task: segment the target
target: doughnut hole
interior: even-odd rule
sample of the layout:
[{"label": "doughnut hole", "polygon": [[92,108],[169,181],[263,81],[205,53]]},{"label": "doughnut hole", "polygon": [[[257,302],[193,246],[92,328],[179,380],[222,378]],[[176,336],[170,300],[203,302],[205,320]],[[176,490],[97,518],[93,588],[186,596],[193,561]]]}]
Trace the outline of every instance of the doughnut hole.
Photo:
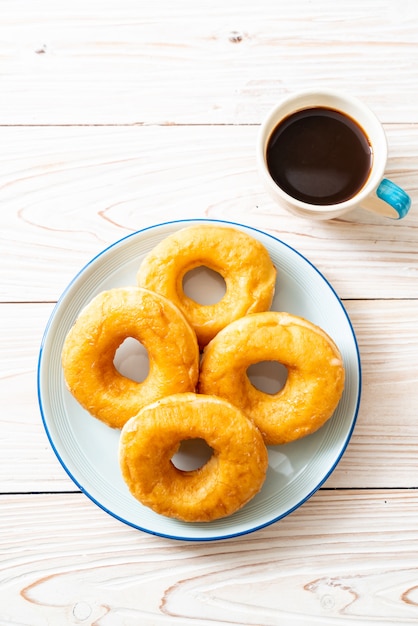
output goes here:
[{"label": "doughnut hole", "polygon": [[269,395],[273,395],[279,392],[285,385],[288,375],[288,370],[283,364],[277,361],[262,361],[250,365],[247,369],[247,375],[251,383],[256,389]]},{"label": "doughnut hole", "polygon": [[116,369],[120,374],[136,382],[143,382],[147,377],[149,373],[149,358],[147,350],[142,343],[132,337],[127,337],[122,343],[116,351],[113,362]]},{"label": "doughnut hole", "polygon": [[217,304],[224,296],[226,292],[226,286],[225,281],[219,273],[205,266],[199,266],[188,272],[184,275],[182,284],[184,293],[188,298],[201,305],[210,305]]},{"label": "doughnut hole", "polygon": [[191,471],[199,469],[205,465],[213,455],[213,450],[203,438],[194,438],[182,441],[176,453],[171,460],[174,466],[181,471]]}]

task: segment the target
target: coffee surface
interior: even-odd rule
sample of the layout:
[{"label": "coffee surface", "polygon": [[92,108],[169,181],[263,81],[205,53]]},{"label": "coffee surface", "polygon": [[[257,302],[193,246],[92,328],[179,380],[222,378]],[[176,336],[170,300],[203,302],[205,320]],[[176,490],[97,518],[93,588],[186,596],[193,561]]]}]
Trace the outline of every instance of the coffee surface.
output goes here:
[{"label": "coffee surface", "polygon": [[327,205],[340,203],[351,198],[363,187],[369,175],[372,162],[372,150],[368,139],[364,132],[356,122],[341,112],[323,107],[314,107],[299,111],[285,118],[272,132],[267,147],[267,166],[274,181],[290,196],[307,203],[317,205]]}]

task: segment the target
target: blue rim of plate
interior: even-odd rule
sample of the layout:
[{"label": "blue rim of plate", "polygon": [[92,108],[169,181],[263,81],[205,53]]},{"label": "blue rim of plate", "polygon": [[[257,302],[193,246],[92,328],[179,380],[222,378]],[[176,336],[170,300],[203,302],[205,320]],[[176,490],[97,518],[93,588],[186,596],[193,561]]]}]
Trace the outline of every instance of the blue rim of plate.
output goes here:
[{"label": "blue rim of plate", "polygon": [[[306,257],[293,247],[274,236],[257,228],[233,221],[203,218],[191,218],[163,222],[140,229],[114,242],[88,261],[68,284],[55,305],[46,325],[40,346],[37,371],[37,390],[39,407],[44,428],[51,447],[64,470],[80,491],[100,508],[112,517],[131,527],[149,534],[170,539],[183,541],[204,542],[229,539],[246,535],[258,531],[275,523],[291,514],[309,500],[326,481],[338,465],[350,441],[357,419],[360,405],[362,381],[360,355],[356,336],[349,315],[334,288],[321,272]],[[350,337],[354,350],[356,383],[357,387],[355,404],[352,409],[350,424],[343,439],[339,443],[339,452],[334,460],[314,486],[295,503],[282,512],[272,516],[268,519],[241,530],[225,532],[215,535],[200,534],[188,536],[187,532],[177,533],[158,531],[127,519],[115,511],[110,507],[105,505],[82,484],[82,480],[71,471],[60,452],[52,434],[42,394],[42,382],[45,348],[49,338],[49,332],[62,303],[78,280],[102,258],[115,248],[122,245],[129,240],[159,228],[170,227],[180,228],[197,223],[208,223],[241,228],[250,233],[258,234],[296,255],[321,279],[334,297],[350,332]],[[188,524],[183,523],[182,528],[187,528]]]}]

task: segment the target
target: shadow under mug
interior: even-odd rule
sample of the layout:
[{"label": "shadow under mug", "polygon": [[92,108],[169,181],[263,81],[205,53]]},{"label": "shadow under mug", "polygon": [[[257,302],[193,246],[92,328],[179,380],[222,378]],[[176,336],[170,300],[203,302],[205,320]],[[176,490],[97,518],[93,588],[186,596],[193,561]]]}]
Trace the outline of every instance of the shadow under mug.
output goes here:
[{"label": "shadow under mug", "polygon": [[[387,141],[383,126],[371,110],[358,99],[333,91],[311,91],[298,92],[283,100],[271,110],[261,126],[257,142],[257,161],[259,170],[266,187],[271,196],[293,213],[303,217],[322,220],[335,218],[357,207],[361,207],[383,216],[394,219],[401,219],[408,213],[412,200],[401,187],[384,177],[387,160]],[[267,152],[272,135],[282,122],[294,114],[309,109],[325,109],[336,111],[357,124],[367,139],[371,153],[371,165],[366,181],[351,197],[335,204],[313,204],[292,196],[273,179],[268,167]]]}]

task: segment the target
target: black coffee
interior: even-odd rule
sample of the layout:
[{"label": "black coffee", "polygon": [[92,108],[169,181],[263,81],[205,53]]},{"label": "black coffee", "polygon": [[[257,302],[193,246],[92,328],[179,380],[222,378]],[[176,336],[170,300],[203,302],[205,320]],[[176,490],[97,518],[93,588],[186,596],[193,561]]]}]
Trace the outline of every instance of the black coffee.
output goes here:
[{"label": "black coffee", "polygon": [[368,178],[372,162],[372,150],[367,137],[364,132],[354,120],[338,111],[323,107],[315,107],[299,111],[285,118],[272,132],[267,147],[267,166],[276,184],[292,197],[310,204],[319,205],[328,205],[342,202],[351,198],[360,190]]}]

